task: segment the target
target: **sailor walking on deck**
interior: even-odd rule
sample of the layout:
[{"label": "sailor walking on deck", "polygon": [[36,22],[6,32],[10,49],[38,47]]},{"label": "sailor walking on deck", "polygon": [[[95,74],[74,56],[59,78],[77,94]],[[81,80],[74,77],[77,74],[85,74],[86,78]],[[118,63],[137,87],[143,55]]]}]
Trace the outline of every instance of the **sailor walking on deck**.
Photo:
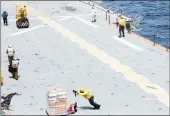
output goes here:
[{"label": "sailor walking on deck", "polygon": [[4,10],[2,14],[4,25],[8,26],[6,25],[8,25],[8,21],[7,16],[8,18],[8,13],[5,11]]},{"label": "sailor walking on deck", "polygon": [[12,45],[8,45],[8,47],[6,51],[6,53],[8,56],[9,65],[13,64],[12,63],[12,61],[14,57],[15,51]]},{"label": "sailor walking on deck", "polygon": [[96,22],[96,10],[93,5],[92,10],[92,22]]},{"label": "sailor walking on deck", "polygon": [[[18,69],[19,63],[19,59],[15,57],[12,61],[12,65],[10,66],[9,67],[9,72],[11,72],[13,76],[13,79],[14,77],[17,81],[18,79]],[[16,75],[15,76],[15,74],[16,74]]]}]

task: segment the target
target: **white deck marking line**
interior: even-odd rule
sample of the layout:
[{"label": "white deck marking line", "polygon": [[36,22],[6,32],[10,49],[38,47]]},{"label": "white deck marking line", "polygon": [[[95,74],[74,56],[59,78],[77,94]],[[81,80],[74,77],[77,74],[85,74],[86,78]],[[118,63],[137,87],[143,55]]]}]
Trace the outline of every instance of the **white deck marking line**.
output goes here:
[{"label": "white deck marking line", "polygon": [[[15,19],[10,19],[7,21],[11,22],[15,22],[17,20]],[[34,20],[38,18],[36,18],[27,18],[30,20]],[[3,19],[1,19],[1,22],[3,22]]]},{"label": "white deck marking line", "polygon": [[17,16],[8,16],[8,18],[11,17],[15,18]]},{"label": "white deck marking line", "polygon": [[[82,14],[78,15],[73,15],[76,16],[80,16],[78,17],[83,16],[92,16],[92,13],[88,13],[90,14],[84,14],[80,15]],[[96,13],[96,16],[101,15],[106,15],[103,13]]]},{"label": "white deck marking line", "polygon": [[59,21],[67,20],[68,19],[72,17],[73,16],[67,16],[69,17],[65,17],[58,20]]},{"label": "white deck marking line", "polygon": [[[88,13],[90,14],[85,14],[73,15],[74,16],[80,16],[78,17],[83,16],[92,16],[92,13]],[[96,17],[98,15],[106,15],[103,13],[96,13]]]},{"label": "white deck marking line", "polygon": [[133,49],[138,51],[142,51],[143,49],[131,43],[124,39],[116,37],[117,36],[112,36],[114,39],[128,46],[129,47],[133,48]]},{"label": "white deck marking line", "polygon": [[[59,20],[63,21],[61,20],[66,20],[69,16],[70,19],[70,17],[79,16],[79,17],[84,16],[91,16],[93,14],[90,13],[88,14],[84,14],[80,15],[82,14],[78,15],[71,15],[59,16],[55,16],[53,17],[52,15],[52,18],[56,18],[60,17],[64,19],[60,19],[58,20],[61,21]],[[17,20],[14,18],[12,19],[8,19],[9,22],[15,22]],[[38,18],[36,18],[27,18],[30,20],[34,20]],[[99,15],[104,15],[106,14],[100,13],[96,14]],[[1,22],[3,22],[3,19],[1,19]],[[13,17],[12,15],[11,17]],[[63,18],[67,18],[65,19]]]},{"label": "white deck marking line", "polygon": [[87,21],[77,16],[75,16],[73,17],[84,23],[94,28],[98,27],[97,26],[89,21]]},{"label": "white deck marking line", "polygon": [[11,36],[14,36],[22,34],[28,32],[32,31],[41,27],[45,26],[46,25],[40,25],[38,26],[26,29],[22,31],[12,34]]},{"label": "white deck marking line", "polygon": [[[52,18],[65,17],[72,16],[70,17],[76,16],[80,16],[78,17],[85,16],[91,16],[93,14],[90,13],[88,14],[76,14],[78,15],[74,14],[69,15],[57,16],[52,16]],[[106,15],[103,13],[96,13],[96,15]]]},{"label": "white deck marking line", "polygon": [[149,98],[145,99],[145,98],[142,100],[151,101],[156,101],[158,99],[156,98]]},{"label": "white deck marking line", "polygon": [[[66,39],[68,39],[73,42],[78,44],[81,47],[86,50],[92,55],[96,57],[101,61],[107,64],[114,70],[117,72],[124,74],[124,77],[129,80],[136,83],[139,87],[147,92],[147,93],[155,95],[158,99],[159,100],[165,104],[165,105],[169,107],[169,93],[167,92],[159,86],[156,85],[150,82],[149,80],[145,79],[143,75],[139,74],[136,73],[133,69],[126,65],[120,64],[122,63],[118,60],[110,56],[103,51],[92,44],[90,44],[84,39],[80,37],[74,33],[65,28],[60,24],[59,24],[55,21],[51,19],[47,16],[43,15],[44,14],[36,10],[31,7],[28,6],[27,8],[33,13],[38,16],[40,20],[41,20],[46,24],[50,25],[53,28],[59,31],[65,38]],[[155,89],[149,88],[146,86],[149,86],[155,88],[157,89]]]}]

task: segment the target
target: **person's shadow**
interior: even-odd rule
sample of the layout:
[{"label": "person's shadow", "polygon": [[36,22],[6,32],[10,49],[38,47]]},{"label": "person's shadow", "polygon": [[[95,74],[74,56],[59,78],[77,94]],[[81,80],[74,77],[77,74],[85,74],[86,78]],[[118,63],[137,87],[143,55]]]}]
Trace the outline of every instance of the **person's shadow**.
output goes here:
[{"label": "person's shadow", "polygon": [[[13,76],[9,76],[9,78],[13,78],[12,79],[16,80]],[[17,81],[20,77],[20,75],[18,75],[18,78]]]},{"label": "person's shadow", "polygon": [[81,110],[94,110],[93,107],[87,106],[79,106],[81,107],[76,107],[79,108]]}]

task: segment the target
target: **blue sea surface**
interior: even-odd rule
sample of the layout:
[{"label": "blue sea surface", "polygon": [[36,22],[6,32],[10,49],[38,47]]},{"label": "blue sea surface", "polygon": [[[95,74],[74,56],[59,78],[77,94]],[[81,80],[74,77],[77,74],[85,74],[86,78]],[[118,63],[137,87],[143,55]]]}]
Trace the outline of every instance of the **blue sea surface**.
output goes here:
[{"label": "blue sea surface", "polygon": [[130,17],[134,18],[137,15],[143,16],[145,18],[141,21],[140,26],[141,30],[136,32],[136,33],[149,39],[153,41],[154,41],[154,35],[156,36],[155,39],[156,42],[160,44],[169,48],[170,48],[169,42],[170,40],[170,1],[158,0],[160,1],[148,1],[150,0],[144,1],[125,1],[121,0],[123,1],[104,1],[102,2],[102,6],[106,8],[108,7],[112,7],[112,10],[118,9],[123,11],[124,15]]}]

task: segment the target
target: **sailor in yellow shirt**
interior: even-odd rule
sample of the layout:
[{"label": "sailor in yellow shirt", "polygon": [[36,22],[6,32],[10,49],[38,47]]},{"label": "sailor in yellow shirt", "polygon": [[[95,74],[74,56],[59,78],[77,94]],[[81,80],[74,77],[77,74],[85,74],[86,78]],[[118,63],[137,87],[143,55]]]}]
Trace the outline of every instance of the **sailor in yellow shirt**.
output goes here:
[{"label": "sailor in yellow shirt", "polygon": [[[125,29],[126,20],[123,17],[122,15],[120,16],[121,19],[119,20],[119,37],[121,37],[122,34],[123,34],[123,37],[125,37],[124,30]],[[121,33],[123,33],[121,34]]]},{"label": "sailor in yellow shirt", "polygon": [[0,77],[0,81],[2,87],[3,85],[3,75],[1,70]]},{"label": "sailor in yellow shirt", "polygon": [[22,7],[19,11],[20,12],[20,16],[23,17],[25,16],[25,11]]},{"label": "sailor in yellow shirt", "polygon": [[94,97],[90,91],[84,88],[81,88],[77,91],[75,92],[79,95],[85,96],[84,97],[89,100],[89,102],[93,107],[94,105],[94,109],[100,109],[100,105],[94,102]]},{"label": "sailor in yellow shirt", "polygon": [[23,13],[24,13],[24,17],[27,17],[26,6],[24,6]]}]

